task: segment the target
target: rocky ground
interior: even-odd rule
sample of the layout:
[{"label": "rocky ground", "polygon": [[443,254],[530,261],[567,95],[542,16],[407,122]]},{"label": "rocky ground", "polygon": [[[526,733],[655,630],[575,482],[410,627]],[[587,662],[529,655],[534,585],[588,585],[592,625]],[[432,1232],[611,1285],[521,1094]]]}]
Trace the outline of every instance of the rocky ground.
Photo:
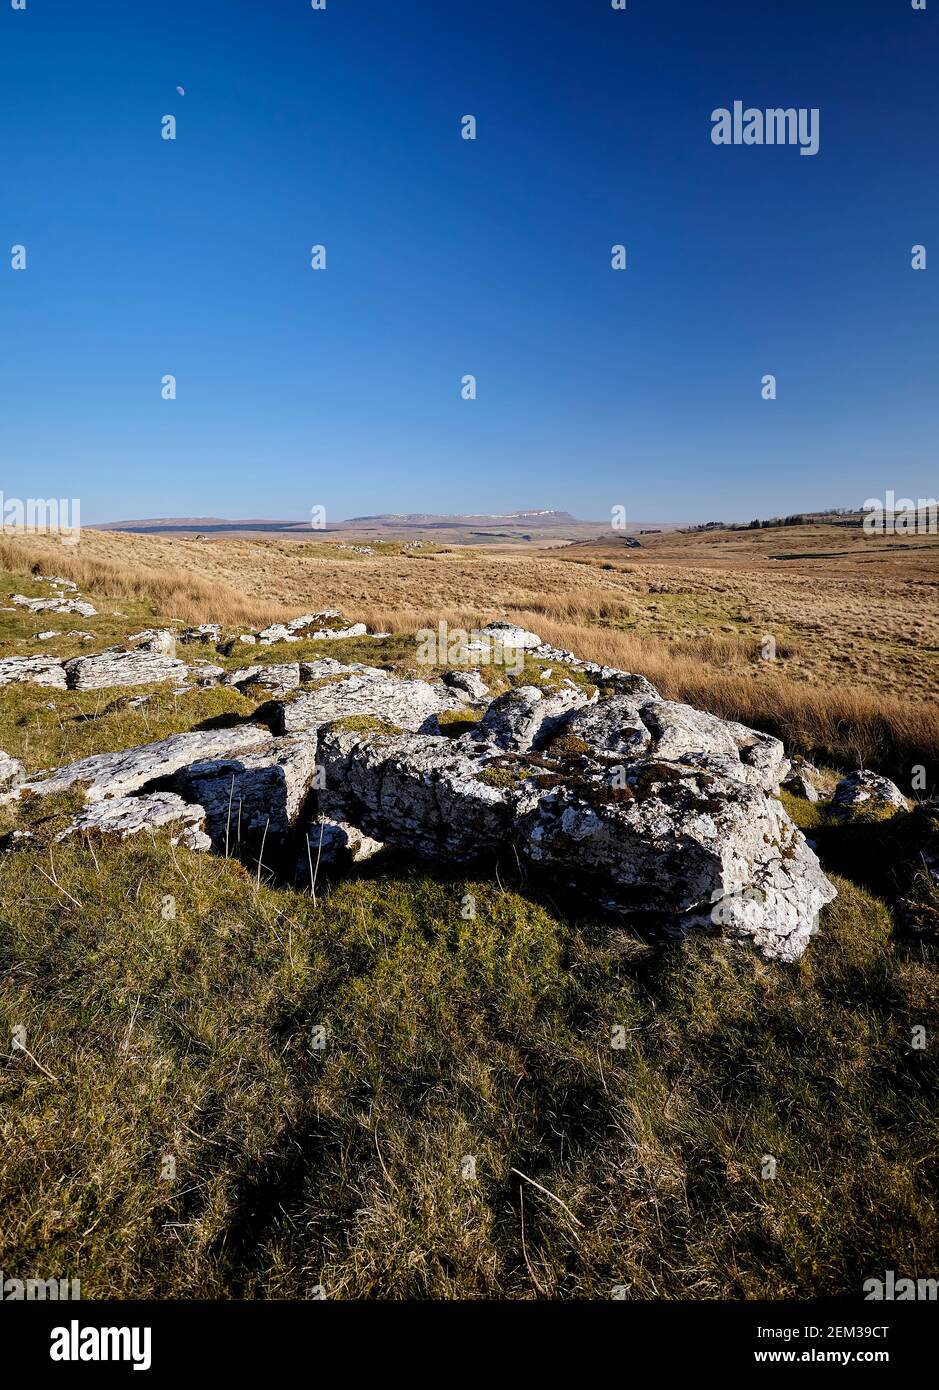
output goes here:
[{"label": "rocky ground", "polygon": [[[936,816],[923,792],[876,773],[814,767],[770,735],[662,696],[646,676],[586,661],[511,623],[494,622],[433,662],[416,659],[414,641],[375,632],[332,608],[253,628],[163,622],[146,606],[105,601],[52,574],[11,590],[7,623],[32,623],[1,655],[0,1002],[8,1024],[26,1030],[0,1079],[7,1120],[0,1187],[10,1206],[13,1255],[81,1249],[96,1291],[303,1295],[322,1274],[340,1294],[574,1296],[625,1281],[641,1297],[849,1290],[870,1251],[898,1239],[938,1248],[924,1184],[936,1149],[920,1103],[932,1055],[914,1042],[939,1000],[932,957],[939,912]],[[565,1209],[528,1210],[529,1245],[518,1245],[519,1170],[562,1196]],[[168,1151],[191,1180],[163,1188],[148,1175]],[[321,1028],[338,1040],[319,1071],[310,1071],[309,1036]],[[762,1158],[779,1151],[789,1186],[762,1183]],[[820,1169],[841,1207],[835,1223],[815,1193]],[[453,1177],[468,1154],[482,1167],[479,1188]]]},{"label": "rocky ground", "polygon": [[[493,698],[476,664],[480,652],[465,653],[465,668],[435,671],[432,679],[404,679],[378,667],[332,659],[223,667],[204,657],[182,661],[178,649],[215,649],[228,656],[239,647],[368,636],[365,624],[344,624],[337,611],[306,614],[226,642],[217,624],[181,630],[147,629],[96,655],[70,658],[15,656],[0,661],[0,681],[71,690],[119,689],[162,682],[269,690],[264,721],[175,735],[140,747],[96,754],[32,779],[7,756],[7,800],[49,796],[79,786],[87,803],[62,835],[134,834],[169,827],[186,846],[253,857],[261,872],[293,875],[313,887],[314,861],[325,870],[388,846],[433,862],[474,865],[510,846],[535,869],[585,891],[598,907],[682,934],[695,926],[750,940],[769,957],[795,961],[817,929],[819,909],[836,895],[812,851],[775,796],[790,767],[779,740],[662,698],[644,677],[587,662],[543,643],[538,635],[503,621],[484,628],[474,640],[491,665],[513,669],[523,652],[538,678]],[[97,612],[54,576],[42,576],[54,591],[50,599],[13,598],[34,611]]]}]

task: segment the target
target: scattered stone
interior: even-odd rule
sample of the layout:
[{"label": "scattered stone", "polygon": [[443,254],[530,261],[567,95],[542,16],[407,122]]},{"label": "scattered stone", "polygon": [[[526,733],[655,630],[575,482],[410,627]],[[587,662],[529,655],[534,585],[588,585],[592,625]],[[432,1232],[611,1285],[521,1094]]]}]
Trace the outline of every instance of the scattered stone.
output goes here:
[{"label": "scattered stone", "polygon": [[304,614],[289,620],[286,624],[288,631],[295,633],[311,626],[315,626],[323,620],[341,617],[340,610],[332,609],[325,609],[312,613]]},{"label": "scattered stone", "polygon": [[0,751],[0,792],[6,792],[22,784],[25,779],[25,770],[22,764],[4,751]]},{"label": "scattered stone", "polygon": [[215,685],[220,683],[225,674],[225,668],[205,660],[195,660],[190,667],[190,676],[194,678],[198,687],[203,688]]},{"label": "scattered stone", "polygon": [[541,646],[541,639],[538,635],[528,631],[516,624],[500,620],[487,625],[480,630],[480,635],[505,648],[515,648],[534,649]]},{"label": "scattered stone", "polygon": [[12,596],[11,602],[15,605],[26,608],[34,612],[45,612],[76,613],[82,616],[88,617],[96,615],[97,611],[92,605],[82,600],[58,598],[41,599],[37,598],[33,599],[17,594]]},{"label": "scattered stone", "polygon": [[299,662],[269,665],[256,665],[228,672],[222,675],[221,680],[222,685],[232,686],[243,692],[249,685],[258,685],[277,694],[282,694],[297,688],[301,683],[301,672]]},{"label": "scattered stone", "polygon": [[783,789],[810,802],[815,803],[819,801],[820,794],[812,779],[819,776],[818,771],[810,762],[796,755],[791,760],[789,773],[781,784]]},{"label": "scattered stone", "polygon": [[129,796],[106,800],[85,807],[74,817],[70,826],[58,834],[56,840],[61,841],[76,833],[116,835],[121,841],[145,831],[153,833],[168,826],[179,827],[171,843],[183,843],[189,848],[203,850],[211,848],[211,840],[203,831],[205,812],[202,806],[189,804],[173,793],[162,791],[140,796]]},{"label": "scattered stone", "polygon": [[273,624],[257,633],[257,641],[263,645],[270,645],[277,642],[293,642],[300,639],[283,624]]},{"label": "scattered stone", "polygon": [[178,640],[184,644],[197,643],[215,643],[221,640],[221,624],[207,623],[196,626],[188,627],[179,632]]},{"label": "scattered stone", "polygon": [[65,589],[76,592],[78,587],[75,582],[59,576],[39,575],[38,578],[56,586],[61,589]]},{"label": "scattered stone", "polygon": [[36,634],[35,635],[35,639],[39,641],[47,641],[59,635],[57,630],[47,630]]},{"label": "scattered stone", "polygon": [[364,636],[368,635],[367,626],[362,622],[353,624],[341,629],[325,628],[306,634],[308,640],[338,640]]},{"label": "scattered stone", "polygon": [[322,815],[306,830],[307,847],[297,861],[297,879],[310,882],[310,865],[316,875],[317,863],[321,869],[363,862],[384,850],[384,844],[345,821]]},{"label": "scattered stone", "polygon": [[[771,793],[790,769],[780,741],[661,697],[644,677],[570,659],[549,649],[551,663],[573,665],[604,687],[607,699],[569,680],[556,690],[523,685],[490,702],[476,730],[442,738],[436,716],[490,698],[478,672],[446,672],[439,681],[403,680],[373,667],[331,660],[259,665],[228,673],[199,662],[191,675],[289,692],[277,705],[278,737],[258,724],[180,734],[140,748],[94,756],[28,782],[13,770],[6,801],[30,792],[42,795],[85,783],[87,804],[73,826],[122,833],[178,823],[186,836],[207,838],[217,851],[258,853],[267,864],[289,849],[301,878],[309,877],[309,859],[325,864],[357,862],[387,845],[437,861],[463,863],[508,852],[543,868],[601,908],[631,914],[678,935],[699,928],[750,941],[768,957],[795,961],[816,929],[819,909],[835,895],[809,845]],[[71,660],[64,668],[120,665],[122,686],[132,661],[188,668],[162,654],[139,650]],[[906,805],[894,784],[862,772],[852,801],[868,803],[881,783]],[[40,658],[0,660],[0,684],[6,669]]]},{"label": "scattered stone", "polygon": [[490,697],[489,689],[477,671],[466,671],[452,670],[441,673],[440,679],[447,688],[467,696],[474,702],[488,701]]},{"label": "scattered stone", "polygon": [[147,629],[128,638],[128,642],[135,644],[135,650],[175,657],[177,636],[169,629]]}]

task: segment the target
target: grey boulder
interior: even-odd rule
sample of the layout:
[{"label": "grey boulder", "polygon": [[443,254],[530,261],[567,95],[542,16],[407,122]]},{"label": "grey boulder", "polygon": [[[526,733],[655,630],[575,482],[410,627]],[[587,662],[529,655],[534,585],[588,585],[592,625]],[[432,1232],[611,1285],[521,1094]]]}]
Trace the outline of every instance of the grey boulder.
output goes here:
[{"label": "grey boulder", "polygon": [[840,819],[845,820],[890,816],[901,810],[909,810],[909,802],[898,787],[888,778],[867,770],[861,770],[845,777],[837,784],[831,804],[833,813]]}]

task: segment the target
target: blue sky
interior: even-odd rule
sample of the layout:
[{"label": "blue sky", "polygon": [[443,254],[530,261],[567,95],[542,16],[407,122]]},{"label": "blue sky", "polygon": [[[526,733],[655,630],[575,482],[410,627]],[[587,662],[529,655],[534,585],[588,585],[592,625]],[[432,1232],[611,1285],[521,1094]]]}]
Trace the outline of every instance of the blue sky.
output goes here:
[{"label": "blue sky", "polygon": [[[21,13],[0,0],[0,326],[0,488],[7,497],[80,496],[83,521],[166,515],[303,518],[319,503],[331,519],[384,511],[491,511],[551,505],[599,519],[620,503],[632,519],[732,519],[862,501],[872,495],[936,495],[939,358],[936,3],[917,13],[906,0],[722,0],[630,0],[622,13],[603,0],[329,0],[321,13],[302,0],[29,1]],[[737,99],[748,105],[820,108],[820,151],[712,145],[710,112]],[[924,273],[909,266],[915,242],[935,258]],[[311,244],[327,245],[327,270],[309,269]],[[628,270],[609,268],[613,243],[628,247]],[[477,116],[477,141],[459,138],[463,114]],[[27,270],[10,269],[11,245],[27,246]],[[478,399],[461,400],[463,373],[477,376]],[[763,374],[777,375],[778,399],[761,399]],[[177,400],[160,398],[164,373],[177,376]],[[179,122],[175,143],[160,139],[165,113]]]}]

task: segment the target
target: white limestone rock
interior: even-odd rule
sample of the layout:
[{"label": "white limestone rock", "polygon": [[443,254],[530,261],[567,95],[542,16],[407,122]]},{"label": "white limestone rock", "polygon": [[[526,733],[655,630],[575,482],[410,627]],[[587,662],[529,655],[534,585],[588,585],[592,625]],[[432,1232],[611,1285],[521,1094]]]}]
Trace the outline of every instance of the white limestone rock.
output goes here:
[{"label": "white limestone rock", "polygon": [[597,700],[596,692],[590,695],[582,688],[571,685],[549,694],[535,686],[517,687],[492,701],[480,722],[476,736],[506,750],[527,751],[548,742],[561,728],[572,711],[580,710]]},{"label": "white limestone rock", "polygon": [[111,650],[96,656],[76,657],[64,662],[68,688],[75,690],[100,689],[121,686],[132,686],[167,681],[181,682],[188,676],[188,666],[178,659],[143,649],[129,651]]},{"label": "white limestone rock", "polygon": [[10,657],[0,660],[0,686],[17,683],[26,683],[61,689],[67,688],[66,673],[62,662],[52,657]]},{"label": "white limestone rock", "polygon": [[41,796],[63,791],[79,783],[86,783],[86,802],[93,803],[142,791],[151,783],[170,777],[185,767],[209,759],[237,756],[265,748],[274,741],[269,730],[259,725],[247,724],[230,728],[206,730],[172,735],[160,741],[122,751],[93,755],[58,769],[47,776],[32,778],[11,794],[15,797],[26,791]]},{"label": "white limestone rock", "polygon": [[416,680],[404,681],[382,673],[371,675],[352,675],[312,691],[300,693],[280,706],[276,719],[278,732],[290,733],[302,730],[314,730],[335,720],[351,716],[371,717],[398,728],[415,730],[431,726],[432,718],[445,709],[460,707],[460,701],[427,682]]},{"label": "white limestone rock", "polygon": [[143,832],[154,833],[170,826],[174,829],[173,843],[183,843],[192,849],[208,849],[212,842],[203,832],[205,812],[201,806],[186,803],[174,793],[163,791],[146,795],[121,797],[86,805],[74,818],[70,826],[56,837],[60,841],[74,834],[92,834],[113,835],[122,840]]},{"label": "white limestone rock", "polygon": [[836,786],[831,805],[833,812],[839,820],[863,819],[871,816],[884,817],[909,809],[909,802],[902,792],[890,779],[867,770],[860,770],[841,779]]},{"label": "white limestone rock", "polygon": [[23,764],[5,752],[0,750],[0,792],[7,792],[23,783],[25,779],[25,771]]}]

